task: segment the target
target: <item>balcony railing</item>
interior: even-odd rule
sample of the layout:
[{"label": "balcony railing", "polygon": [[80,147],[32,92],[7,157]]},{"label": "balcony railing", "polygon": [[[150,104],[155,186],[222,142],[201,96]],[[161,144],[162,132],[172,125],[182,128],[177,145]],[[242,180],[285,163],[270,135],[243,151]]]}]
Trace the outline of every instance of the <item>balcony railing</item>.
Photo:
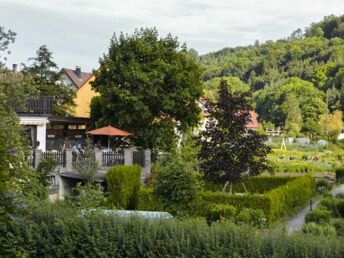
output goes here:
[{"label": "balcony railing", "polygon": [[14,102],[11,103],[11,108],[12,106],[13,110],[19,114],[51,114],[52,112],[52,97],[48,96],[40,96],[42,97],[34,98],[30,98],[25,101],[21,104]]}]

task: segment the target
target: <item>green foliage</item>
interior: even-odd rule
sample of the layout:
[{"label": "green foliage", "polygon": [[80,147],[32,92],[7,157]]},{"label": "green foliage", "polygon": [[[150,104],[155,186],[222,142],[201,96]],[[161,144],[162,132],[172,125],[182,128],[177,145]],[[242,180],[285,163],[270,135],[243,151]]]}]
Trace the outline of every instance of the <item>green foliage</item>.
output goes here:
[{"label": "green foliage", "polygon": [[58,68],[56,63],[53,61],[52,52],[48,49],[46,45],[41,45],[36,53],[36,57],[30,58],[29,57],[29,61],[34,61],[30,66],[24,66],[22,73],[27,76],[31,76],[33,78],[34,84],[39,96],[51,96],[53,99],[53,103],[52,107],[54,115],[65,115],[70,114],[72,109],[74,105],[74,98],[75,94],[74,90],[69,87],[62,84],[58,85],[59,74],[57,71]]},{"label": "green foliage", "polygon": [[267,220],[263,210],[259,209],[253,209],[243,208],[236,217],[236,223],[240,224],[244,224],[249,225],[253,227],[263,228],[267,224]]},{"label": "green foliage", "polygon": [[164,209],[163,203],[162,203],[160,199],[156,196],[155,191],[153,188],[141,188],[138,195],[138,201],[137,210],[150,211],[163,211]]},{"label": "green foliage", "polygon": [[135,31],[133,35],[122,34],[118,37],[114,36],[111,41],[109,52],[100,59],[100,67],[95,73],[96,78],[92,85],[93,89],[101,94],[102,104],[102,116],[97,124],[112,124],[125,129],[134,133],[133,140],[136,146],[140,146],[145,148],[169,150],[176,145],[177,132],[183,132],[189,128],[197,125],[200,111],[195,101],[202,95],[202,84],[201,80],[202,70],[198,64],[189,56],[185,45],[180,47],[178,40],[170,35],[164,38],[160,37],[156,29],[143,28]]},{"label": "green foliage", "polygon": [[[244,185],[245,187],[249,193],[265,193],[295,179],[295,177],[277,176],[257,176],[255,177],[250,177],[246,179],[241,183],[237,183],[232,185],[232,191],[235,193],[243,193],[245,192]],[[221,186],[219,185],[215,185],[205,181],[204,184],[206,189],[209,190],[215,190],[219,191],[221,190]],[[228,186],[226,190],[228,193]]]},{"label": "green foliage", "polygon": [[336,181],[339,183],[344,183],[344,166],[342,167],[338,167],[335,169],[336,177]]},{"label": "green foliage", "polygon": [[247,226],[237,226],[231,223],[214,223],[210,226],[203,220],[191,219],[182,221],[178,220],[150,221],[135,218],[125,219],[113,216],[97,215],[81,216],[72,211],[62,207],[58,209],[53,206],[33,211],[30,216],[17,221],[13,221],[7,224],[0,223],[0,247],[0,256],[5,257],[240,257],[253,258],[272,257],[285,258],[289,257],[312,258],[335,258],[344,256],[344,243],[342,239],[332,235],[322,236],[316,236],[309,234],[296,234],[288,235],[275,231],[264,232]]},{"label": "green foliage", "polygon": [[138,200],[138,196],[140,188],[140,183],[141,167],[138,165],[130,165],[132,166],[124,165],[118,165],[111,168],[107,173],[105,179],[106,185],[109,192],[108,200],[110,204],[115,206],[116,208],[129,209],[133,209],[137,206]]},{"label": "green foliage", "polygon": [[319,193],[323,194],[330,191],[332,189],[332,185],[326,180],[320,180],[316,182],[316,191]]},{"label": "green foliage", "polygon": [[298,135],[301,129],[303,121],[302,120],[302,115],[298,99],[296,97],[294,94],[291,94],[286,97],[287,112],[285,113],[287,114],[285,122],[285,129],[288,135],[288,136],[295,137]]},{"label": "green foliage", "polygon": [[95,153],[92,151],[86,151],[84,155],[78,156],[75,162],[73,162],[73,167],[80,175],[81,179],[85,182],[93,183],[96,175],[99,169],[100,168],[98,163],[95,159]]},{"label": "green foliage", "polygon": [[261,135],[254,131],[247,132],[246,126],[250,120],[250,112],[253,108],[248,101],[249,93],[240,93],[234,94],[228,90],[228,86],[226,81],[222,80],[219,86],[219,101],[216,103],[210,103],[209,118],[206,124],[206,130],[199,133],[199,139],[201,146],[201,150],[199,154],[201,169],[204,173],[205,178],[211,182],[225,184],[227,181],[232,183],[241,181],[246,177],[258,175],[267,169],[267,160],[266,156],[271,149],[265,144],[266,136]]},{"label": "green foliage", "polygon": [[321,224],[329,223],[330,221],[331,216],[331,212],[325,209],[315,209],[307,214],[305,218],[306,223],[312,223],[310,222]]},{"label": "green foliage", "polygon": [[73,191],[73,195],[70,195],[66,196],[64,202],[72,207],[83,209],[92,208],[96,208],[105,207],[107,203],[106,202],[106,198],[105,198],[101,187],[99,186],[95,186],[89,183],[83,184],[79,183],[72,189]]},{"label": "green foliage", "polygon": [[336,228],[328,224],[324,224],[320,225],[316,223],[312,222],[310,222],[305,225],[302,230],[304,234],[311,234],[317,236],[335,237],[337,235],[336,232]]},{"label": "green foliage", "polygon": [[169,206],[174,207],[184,207],[188,204],[193,201],[196,195],[196,180],[194,176],[187,166],[185,166],[182,158],[178,156],[172,154],[168,154],[161,162],[160,170],[155,188],[156,194],[161,200]]},{"label": "green foliage", "polygon": [[56,161],[53,157],[48,155],[46,158],[41,160],[36,169],[37,174],[39,182],[44,186],[46,187],[49,186],[49,177],[54,171],[57,165]]},{"label": "green foliage", "polygon": [[10,30],[7,31],[3,28],[5,27],[0,26],[0,68],[3,66],[7,59],[6,55],[10,54],[10,52],[8,49],[10,44],[13,43],[14,43],[16,35],[17,35],[14,31]]},{"label": "green foliage", "polygon": [[230,220],[234,221],[236,213],[236,208],[230,205],[216,204],[215,205],[211,205],[209,210],[207,211],[206,218],[207,222],[210,224],[213,222],[220,220],[222,221],[225,220]]}]

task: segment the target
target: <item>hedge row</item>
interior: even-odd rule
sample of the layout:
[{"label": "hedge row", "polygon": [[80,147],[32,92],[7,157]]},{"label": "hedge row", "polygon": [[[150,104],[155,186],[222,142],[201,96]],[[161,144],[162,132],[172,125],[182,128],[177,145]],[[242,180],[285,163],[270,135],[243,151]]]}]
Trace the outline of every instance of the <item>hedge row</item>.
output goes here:
[{"label": "hedge row", "polygon": [[147,221],[133,218],[129,219],[122,219],[114,217],[99,216],[91,216],[87,217],[77,216],[52,215],[53,211],[48,209],[32,218],[27,218],[5,224],[0,222],[0,257],[190,257],[231,257],[260,258],[266,257],[331,258],[344,257],[344,243],[343,238],[329,237],[315,237],[311,235],[296,234],[288,235],[274,231],[265,233],[245,226],[236,226],[230,223],[214,223],[209,227],[204,220],[191,220],[179,221],[175,220],[157,221]]},{"label": "hedge row", "polygon": [[[256,177],[251,177],[246,180],[242,183],[233,184],[232,189],[233,192],[238,193],[244,193],[245,191],[244,185],[245,186],[248,192],[251,193],[264,193],[287,183],[295,179],[295,177],[288,177],[266,176],[258,176]],[[221,190],[221,186],[216,186],[214,187],[211,183],[207,183],[205,182],[204,184],[206,189],[211,191],[214,190]],[[229,191],[229,187],[227,187],[226,191],[228,192]]]},{"label": "hedge row", "polygon": [[311,197],[315,194],[315,180],[309,176],[304,176],[288,182],[288,183],[272,190],[264,194],[230,195],[228,193],[216,192],[202,192],[201,196],[204,202],[201,206],[206,207],[212,204],[220,204],[231,205],[240,210],[244,208],[257,209],[262,209],[270,222],[277,221],[292,212],[298,207],[308,202]]}]

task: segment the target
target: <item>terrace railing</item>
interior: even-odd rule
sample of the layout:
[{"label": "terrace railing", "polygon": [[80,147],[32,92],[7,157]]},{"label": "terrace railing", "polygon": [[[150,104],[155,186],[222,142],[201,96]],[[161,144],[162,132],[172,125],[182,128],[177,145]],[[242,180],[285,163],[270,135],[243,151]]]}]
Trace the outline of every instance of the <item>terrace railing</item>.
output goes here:
[{"label": "terrace railing", "polygon": [[123,165],[124,163],[124,153],[118,152],[102,152],[102,166],[105,167],[111,167],[117,165]]},{"label": "terrace railing", "polygon": [[52,158],[55,162],[58,167],[66,167],[66,151],[46,151],[48,152],[43,152],[42,155],[43,160],[48,158]]},{"label": "terrace railing", "polygon": [[19,114],[51,114],[52,112],[52,97],[48,96],[40,96],[42,97],[34,98],[29,98],[21,104],[21,103],[12,102],[11,105],[12,109]]}]

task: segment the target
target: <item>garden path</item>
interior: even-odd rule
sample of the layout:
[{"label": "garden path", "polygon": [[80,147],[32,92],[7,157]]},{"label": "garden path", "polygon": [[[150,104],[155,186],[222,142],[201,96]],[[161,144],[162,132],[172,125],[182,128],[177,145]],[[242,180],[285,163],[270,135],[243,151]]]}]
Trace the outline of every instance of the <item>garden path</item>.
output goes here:
[{"label": "garden path", "polygon": [[[293,217],[286,222],[287,232],[290,233],[294,232],[294,231],[302,228],[302,227],[305,223],[305,217],[310,210],[310,206],[309,202],[306,206]],[[344,193],[344,184],[341,184],[333,189],[330,193],[334,196],[340,193]],[[321,199],[319,196],[317,199],[313,199],[312,202],[312,207],[314,210],[319,203]]]}]

